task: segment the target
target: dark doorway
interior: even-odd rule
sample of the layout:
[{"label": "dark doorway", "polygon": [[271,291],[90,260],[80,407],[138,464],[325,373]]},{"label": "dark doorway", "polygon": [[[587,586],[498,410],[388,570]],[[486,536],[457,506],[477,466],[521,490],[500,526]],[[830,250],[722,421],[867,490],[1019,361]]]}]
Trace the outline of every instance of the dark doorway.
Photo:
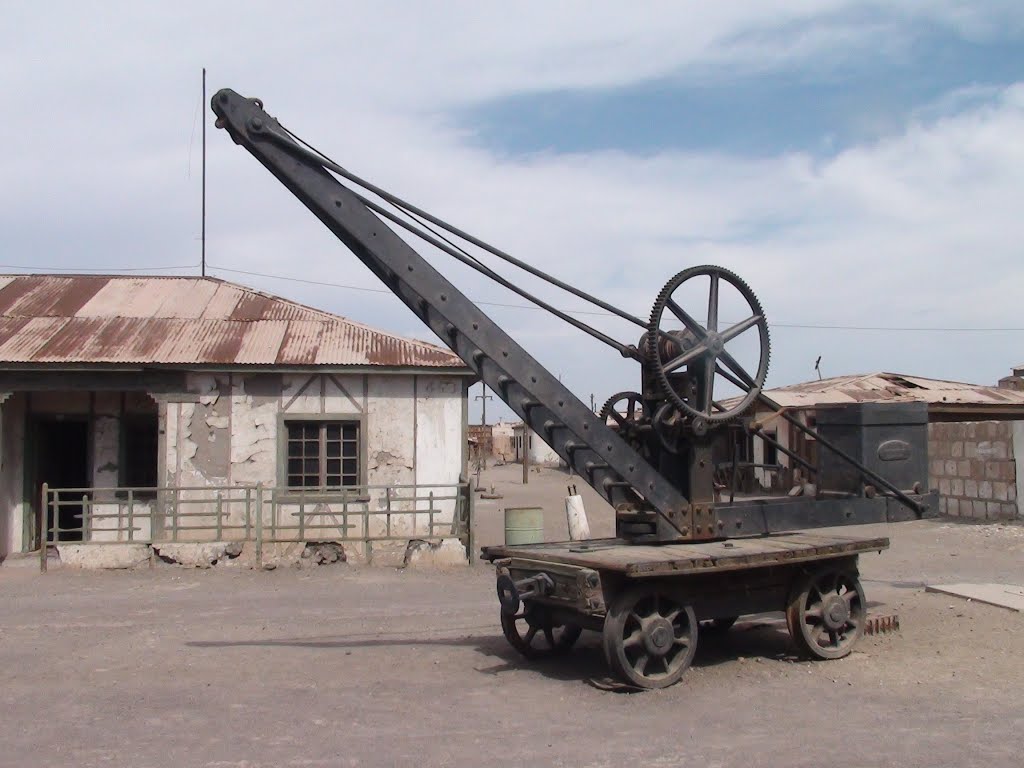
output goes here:
[{"label": "dark doorway", "polygon": [[[46,483],[50,489],[63,489],[70,488],[83,489],[90,486],[89,469],[89,423],[83,420],[39,420],[34,423],[35,439],[36,499],[40,499],[42,483]],[[63,499],[58,511],[58,541],[82,541],[82,513],[81,494],[76,494],[79,503],[64,504]],[[47,541],[52,541],[53,511],[49,506],[46,512]]]}]

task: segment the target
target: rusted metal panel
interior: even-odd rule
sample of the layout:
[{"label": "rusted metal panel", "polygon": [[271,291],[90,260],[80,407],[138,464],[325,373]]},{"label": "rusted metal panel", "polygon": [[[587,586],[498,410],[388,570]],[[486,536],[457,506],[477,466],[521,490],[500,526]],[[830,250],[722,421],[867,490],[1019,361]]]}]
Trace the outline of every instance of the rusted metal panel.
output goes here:
[{"label": "rusted metal panel", "polygon": [[288,327],[288,322],[268,320],[261,322],[247,323],[251,327],[241,338],[241,343],[234,357],[236,363],[248,364],[265,362],[270,354],[276,359],[280,357],[279,351]]},{"label": "rusted metal panel", "polygon": [[61,318],[39,318],[5,317],[0,322],[0,360],[11,362],[25,362],[33,360],[36,353],[68,320]]},{"label": "rusted metal panel", "polygon": [[205,307],[202,316],[205,320],[228,319],[245,293],[241,288],[230,284],[219,283],[214,294]]},{"label": "rusted metal panel", "polygon": [[462,362],[448,350],[416,340],[407,339],[277,297],[211,278],[24,275],[0,277],[0,362],[246,365],[362,365],[464,368]]},{"label": "rusted metal panel", "polygon": [[324,323],[294,320],[287,324],[287,330],[282,340],[276,363],[282,364],[286,362],[292,365],[314,365],[316,358]]}]

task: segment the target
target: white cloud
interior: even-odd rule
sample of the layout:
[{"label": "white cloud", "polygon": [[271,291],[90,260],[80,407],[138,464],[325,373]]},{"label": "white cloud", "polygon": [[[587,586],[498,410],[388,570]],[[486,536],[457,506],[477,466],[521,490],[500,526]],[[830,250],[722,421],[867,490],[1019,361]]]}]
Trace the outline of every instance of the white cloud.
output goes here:
[{"label": "white cloud", "polygon": [[[621,152],[500,158],[480,149],[445,119],[449,108],[533,90],[623,86],[666,76],[714,76],[784,67],[811,74],[868,50],[905,49],[919,31],[934,23],[982,40],[1020,29],[1021,5],[938,2],[899,4],[774,0],[744,3],[650,3],[623,14],[620,5],[455,3],[443,12],[428,4],[310,4],[284,10],[278,3],[108,7],[86,10],[80,5],[15,6],[0,37],[0,64],[8,75],[0,89],[7,110],[0,134],[7,151],[0,202],[7,263],[59,263],[77,267],[189,262],[198,259],[199,207],[198,134],[192,135],[201,66],[209,66],[211,91],[225,84],[265,99],[269,111],[348,167],[463,227],[644,317],[662,284],[678,270],[696,263],[720,263],[747,278],[775,321],[870,325],[1015,326],[1022,273],[1018,251],[1024,228],[1018,210],[1024,176],[1024,91],[1021,86],[953,95],[884,141],[856,146],[824,161],[799,153],[753,160],[717,154],[667,152],[637,156]],[[290,195],[220,131],[209,135],[209,250],[211,262],[241,269],[373,287],[379,285]],[[852,334],[778,329],[775,333],[773,380],[779,384],[811,376],[818,353],[828,373],[885,369],[990,382],[1020,360],[1020,334]],[[493,313],[584,396],[637,386],[635,367],[589,341],[551,340],[549,320],[539,312],[493,309]],[[429,332],[390,296],[251,279],[262,287],[397,331],[424,337]],[[484,300],[517,301],[471,277],[465,292]],[[638,329],[599,319],[626,341],[636,341]]]}]

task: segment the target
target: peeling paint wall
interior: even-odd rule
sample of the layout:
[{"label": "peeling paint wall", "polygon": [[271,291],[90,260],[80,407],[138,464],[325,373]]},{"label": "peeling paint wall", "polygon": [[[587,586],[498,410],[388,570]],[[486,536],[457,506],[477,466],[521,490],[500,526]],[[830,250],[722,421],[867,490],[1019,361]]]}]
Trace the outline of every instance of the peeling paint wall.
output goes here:
[{"label": "peeling paint wall", "polygon": [[[216,490],[228,486],[283,487],[288,479],[279,475],[286,455],[282,426],[291,418],[355,419],[360,425],[360,468],[363,482],[371,486],[456,484],[464,466],[465,390],[462,378],[444,376],[319,373],[189,373],[184,391],[152,397],[142,393],[100,392],[62,392],[32,393],[31,413],[88,416],[91,424],[89,461],[93,488],[117,488],[123,480],[122,415],[156,412],[160,426],[159,481],[163,486],[198,489],[179,493],[182,500],[196,502],[181,509],[201,516],[190,518],[193,524],[215,524]],[[25,514],[26,394],[16,392],[0,408],[0,553],[22,551]],[[427,516],[410,513],[427,504],[387,497],[383,489],[369,492],[370,511],[395,510],[392,520],[392,535],[428,535]],[[126,539],[116,528],[127,525],[128,505],[111,493],[94,493],[95,512],[113,516],[93,527],[100,539],[113,541]],[[224,499],[225,523],[244,523],[244,504]],[[321,510],[323,525],[341,525],[339,510],[325,507]],[[159,515],[153,522],[153,534],[167,536],[171,522]],[[149,520],[134,520],[139,538],[149,539]],[[453,500],[437,501],[450,522],[455,505]],[[162,506],[146,500],[135,500],[137,513]],[[383,532],[387,522],[383,517],[371,519],[375,535]],[[196,532],[187,539],[212,539],[213,530]],[[338,534],[324,529],[323,539],[337,538]],[[287,518],[291,510],[283,505],[278,515]],[[452,489],[438,490],[437,495],[452,495]],[[358,514],[348,522],[362,522]],[[363,533],[356,527],[349,535]]]}]

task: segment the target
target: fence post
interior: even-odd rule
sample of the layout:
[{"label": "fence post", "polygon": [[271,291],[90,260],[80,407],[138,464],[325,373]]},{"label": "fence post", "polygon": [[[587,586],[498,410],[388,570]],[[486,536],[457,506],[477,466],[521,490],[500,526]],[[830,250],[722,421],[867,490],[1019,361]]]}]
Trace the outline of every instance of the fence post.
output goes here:
[{"label": "fence post", "polygon": [[256,563],[257,568],[262,569],[263,565],[262,553],[263,535],[263,523],[262,519],[263,503],[263,486],[260,482],[256,488],[256,504],[255,537]]},{"label": "fence post", "polygon": [[128,541],[132,542],[134,538],[134,504],[133,489],[129,488],[127,493],[128,513],[127,511],[128,531]]},{"label": "fence post", "polygon": [[81,533],[83,542],[90,540],[91,536],[89,525],[89,521],[91,518],[92,512],[90,504],[90,500],[87,494],[83,494],[82,498]]},{"label": "fence post", "polygon": [[38,527],[39,531],[40,549],[40,572],[44,574],[47,570],[47,508],[49,492],[48,483],[42,483],[41,493],[40,520]]},{"label": "fence post", "polygon": [[251,489],[247,486],[245,489],[245,500],[244,504],[245,514],[245,539],[246,541],[250,540],[251,530]]},{"label": "fence post", "polygon": [[465,490],[468,508],[466,517],[468,530],[467,533],[467,558],[469,563],[472,564],[476,561],[477,556],[476,549],[476,497],[468,483]]}]

